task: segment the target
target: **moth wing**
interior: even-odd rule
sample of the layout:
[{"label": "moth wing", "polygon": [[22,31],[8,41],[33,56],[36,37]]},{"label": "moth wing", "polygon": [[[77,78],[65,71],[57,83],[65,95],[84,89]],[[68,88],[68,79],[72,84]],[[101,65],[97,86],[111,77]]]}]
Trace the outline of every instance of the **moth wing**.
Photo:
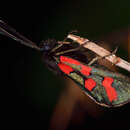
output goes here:
[{"label": "moth wing", "polygon": [[109,107],[113,107],[120,106],[130,101],[130,79],[122,75],[108,71],[105,71],[101,69],[98,69],[94,67],[85,65],[76,60],[65,56],[61,56],[60,59],[61,64],[62,68],[59,68],[65,73],[66,73],[68,77],[69,77],[76,82],[85,93],[97,103],[101,105]]},{"label": "moth wing", "polygon": [[[93,72],[90,76],[86,76],[79,72],[80,71],[75,70],[75,71],[68,74],[69,77],[77,83],[86,95],[87,95],[98,104],[103,105],[101,106],[112,107],[116,107],[121,106],[129,102],[130,102],[130,80],[123,76],[124,77],[117,75],[119,76],[115,78],[113,76],[113,79],[114,79],[112,85],[111,83],[111,88],[104,87],[103,84],[104,78],[103,76],[105,75],[96,74],[98,73],[93,74]],[[85,80],[87,81],[88,79],[92,79],[96,84],[92,90],[90,91],[85,85]],[[116,75],[114,73],[108,72],[110,73],[107,75],[104,76],[106,77],[110,76],[109,74],[113,74]],[[114,93],[113,91],[114,88]],[[112,99],[113,97],[113,101]]]}]

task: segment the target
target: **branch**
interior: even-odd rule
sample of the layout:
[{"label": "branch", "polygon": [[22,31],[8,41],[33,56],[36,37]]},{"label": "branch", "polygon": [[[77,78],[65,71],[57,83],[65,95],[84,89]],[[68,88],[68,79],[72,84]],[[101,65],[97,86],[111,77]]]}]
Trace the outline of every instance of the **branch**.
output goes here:
[{"label": "branch", "polygon": [[[89,42],[88,43],[84,45],[84,47],[89,49],[90,50],[94,52],[98,55],[102,57],[105,57],[105,60],[106,59],[108,60],[117,66],[122,68],[125,69],[130,72],[130,63],[124,60],[119,57],[118,57],[114,54],[111,55],[111,53],[112,52],[110,52],[94,43],[95,42],[92,42],[85,38],[81,38],[81,37],[74,35],[70,34],[66,37],[80,44],[81,45],[85,43],[85,42]],[[110,55],[111,56],[109,56],[106,55]],[[107,57],[106,57],[104,56],[108,56]]]}]

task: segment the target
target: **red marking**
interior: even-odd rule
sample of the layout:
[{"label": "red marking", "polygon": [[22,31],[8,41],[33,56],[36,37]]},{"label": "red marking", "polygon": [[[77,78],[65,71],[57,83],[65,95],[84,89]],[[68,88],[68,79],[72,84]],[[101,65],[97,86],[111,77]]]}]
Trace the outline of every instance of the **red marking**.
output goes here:
[{"label": "red marking", "polygon": [[93,79],[89,78],[90,79],[85,80],[85,88],[89,90],[90,91],[92,91],[93,88],[96,87],[96,83]]},{"label": "red marking", "polygon": [[66,57],[64,56],[60,56],[60,61],[63,63],[67,62],[68,63],[77,65],[81,66],[81,68],[80,72],[84,75],[89,76],[92,69],[89,67],[82,64],[78,61],[71,58]]},{"label": "red marking", "polygon": [[112,82],[113,84],[114,79],[110,77],[105,77],[102,83],[102,84],[106,90],[106,92],[110,102],[112,102],[112,101],[117,99],[117,94],[115,88],[112,87]]},{"label": "red marking", "polygon": [[79,65],[80,65],[80,61],[79,63],[78,61],[71,58],[66,57],[64,56],[60,56],[60,61],[64,63],[65,62],[72,64]]},{"label": "red marking", "polygon": [[65,64],[59,63],[58,65],[61,70],[62,71],[66,74],[70,74],[70,72],[74,71],[73,68],[72,68],[69,66]]},{"label": "red marking", "polygon": [[89,76],[92,69],[89,67],[81,64],[81,73],[84,75]]}]

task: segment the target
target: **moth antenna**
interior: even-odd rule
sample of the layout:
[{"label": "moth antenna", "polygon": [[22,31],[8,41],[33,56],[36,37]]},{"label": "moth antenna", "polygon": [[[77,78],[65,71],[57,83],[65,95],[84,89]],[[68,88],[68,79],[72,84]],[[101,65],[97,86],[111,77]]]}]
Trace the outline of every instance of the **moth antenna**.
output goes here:
[{"label": "moth antenna", "polygon": [[11,38],[12,39],[19,42],[20,43],[31,48],[33,48],[39,51],[42,49],[36,45],[36,44],[25,37],[18,32],[13,28],[4,22],[5,21],[0,20],[0,32],[1,34]]}]

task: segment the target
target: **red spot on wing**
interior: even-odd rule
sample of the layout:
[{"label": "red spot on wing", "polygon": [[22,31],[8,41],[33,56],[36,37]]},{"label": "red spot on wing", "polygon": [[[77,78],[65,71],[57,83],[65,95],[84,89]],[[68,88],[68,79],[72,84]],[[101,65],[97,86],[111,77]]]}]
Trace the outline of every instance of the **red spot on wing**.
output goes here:
[{"label": "red spot on wing", "polygon": [[104,87],[106,91],[109,101],[111,102],[116,99],[117,99],[117,93],[115,89],[115,88],[112,87],[112,82],[113,84],[114,79],[110,77],[105,77],[102,83],[102,84]]},{"label": "red spot on wing", "polygon": [[92,69],[90,67],[83,65],[81,65],[81,69],[80,72],[84,75],[89,76]]},{"label": "red spot on wing", "polygon": [[60,56],[60,60],[62,63],[66,62],[71,64],[80,65],[80,62],[71,58],[66,57],[64,56]]},{"label": "red spot on wing", "polygon": [[62,63],[66,63],[64,62],[68,63],[81,66],[81,68],[80,72],[84,75],[89,76],[92,69],[89,67],[80,63],[80,62],[71,58],[66,57],[64,56],[60,56],[60,62]]},{"label": "red spot on wing", "polygon": [[90,91],[92,91],[93,88],[96,87],[96,83],[93,79],[89,78],[90,79],[86,79],[85,82],[85,88],[89,90]]},{"label": "red spot on wing", "polygon": [[73,68],[72,68],[69,66],[65,64],[61,63],[58,64],[58,65],[61,70],[62,71],[66,74],[70,74],[70,72],[74,71]]}]

